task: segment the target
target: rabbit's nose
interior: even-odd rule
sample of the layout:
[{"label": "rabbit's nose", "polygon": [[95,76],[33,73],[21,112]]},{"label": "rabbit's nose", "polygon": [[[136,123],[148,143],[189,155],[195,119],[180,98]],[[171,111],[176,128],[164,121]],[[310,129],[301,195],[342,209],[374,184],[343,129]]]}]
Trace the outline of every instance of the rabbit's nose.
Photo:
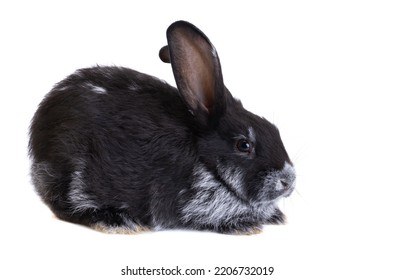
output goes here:
[{"label": "rabbit's nose", "polygon": [[279,179],[276,185],[276,189],[283,194],[282,195],[282,196],[287,197],[292,193],[295,187],[295,177],[293,176],[289,176],[291,177],[281,178]]},{"label": "rabbit's nose", "polygon": [[280,180],[279,178],[276,184],[276,190],[281,191],[285,191],[289,189],[293,188],[294,180],[293,178],[281,178]]},{"label": "rabbit's nose", "polygon": [[288,189],[290,186],[289,182],[285,179],[280,179],[280,183],[281,183],[283,189]]}]

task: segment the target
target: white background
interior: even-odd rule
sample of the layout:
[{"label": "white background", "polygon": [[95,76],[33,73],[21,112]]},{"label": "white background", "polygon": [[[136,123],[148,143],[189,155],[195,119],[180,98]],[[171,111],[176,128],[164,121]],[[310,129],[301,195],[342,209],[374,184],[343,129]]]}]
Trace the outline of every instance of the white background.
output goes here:
[{"label": "white background", "polygon": [[[228,278],[235,279],[395,279],[394,216],[395,212],[394,151],[395,39],[395,10],[392,1],[204,1],[67,1],[2,1],[0,5],[0,25],[1,163],[0,211],[1,218],[0,279],[149,279],[140,277],[121,276],[121,269],[127,266],[204,268],[213,270],[215,266],[273,266],[276,272],[270,277],[244,276]],[[135,235],[109,235],[57,220],[35,194],[29,180],[29,161],[27,157],[28,126],[39,102],[52,86],[76,69],[97,64],[126,66],[164,79],[174,85],[170,66],[159,61],[158,50],[166,44],[165,31],[169,24],[178,19],[188,20],[204,31],[216,47],[221,59],[225,83],[232,93],[243,101],[246,108],[274,122],[280,129],[284,142],[297,170],[297,192],[280,204],[290,220],[286,226],[267,226],[262,234],[250,236],[233,236],[191,231],[167,231]],[[190,279],[221,279],[225,276],[204,276]],[[185,279],[181,277],[157,277],[154,279]]]}]

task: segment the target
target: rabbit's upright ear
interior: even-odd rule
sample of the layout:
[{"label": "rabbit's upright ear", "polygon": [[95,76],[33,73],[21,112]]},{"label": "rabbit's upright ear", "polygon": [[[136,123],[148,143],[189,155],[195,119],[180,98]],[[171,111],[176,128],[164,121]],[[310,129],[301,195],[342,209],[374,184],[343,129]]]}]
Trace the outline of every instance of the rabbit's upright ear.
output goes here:
[{"label": "rabbit's upright ear", "polygon": [[166,61],[166,54],[168,53],[177,85],[182,98],[190,110],[199,122],[206,124],[211,120],[218,117],[225,109],[225,88],[222,75],[220,62],[214,47],[206,36],[200,30],[190,23],[183,21],[179,21],[172,24],[167,30],[168,48],[164,47],[162,51],[163,60]]}]

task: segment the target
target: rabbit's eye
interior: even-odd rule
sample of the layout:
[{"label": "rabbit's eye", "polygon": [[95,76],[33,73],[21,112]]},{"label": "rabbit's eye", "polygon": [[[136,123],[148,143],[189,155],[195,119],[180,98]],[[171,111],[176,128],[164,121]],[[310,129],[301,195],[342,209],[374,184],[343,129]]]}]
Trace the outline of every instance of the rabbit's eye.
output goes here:
[{"label": "rabbit's eye", "polygon": [[251,153],[252,149],[252,145],[251,144],[248,140],[245,139],[241,139],[236,142],[236,146],[237,150],[243,153]]}]

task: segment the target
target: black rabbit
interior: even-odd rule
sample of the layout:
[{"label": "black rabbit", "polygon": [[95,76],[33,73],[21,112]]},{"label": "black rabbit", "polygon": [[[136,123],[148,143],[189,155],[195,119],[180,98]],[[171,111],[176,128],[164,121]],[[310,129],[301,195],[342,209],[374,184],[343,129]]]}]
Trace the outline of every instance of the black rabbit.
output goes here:
[{"label": "black rabbit", "polygon": [[215,231],[225,233],[252,233],[257,231],[265,224],[275,224],[284,222],[284,214],[276,207],[279,199],[290,195],[294,188],[295,172],[282,142],[277,128],[266,120],[245,110],[240,101],[234,99],[223,83],[220,62],[215,49],[206,36],[192,24],[178,20],[167,29],[168,46],[162,48],[160,55],[163,61],[171,63],[178,89],[154,77],[121,67],[96,67],[79,70],[56,85],[41,103],[31,123],[29,149],[32,162],[32,179],[38,193],[43,200],[60,219],[110,232],[136,232],[142,230],[150,230],[180,228]]}]

